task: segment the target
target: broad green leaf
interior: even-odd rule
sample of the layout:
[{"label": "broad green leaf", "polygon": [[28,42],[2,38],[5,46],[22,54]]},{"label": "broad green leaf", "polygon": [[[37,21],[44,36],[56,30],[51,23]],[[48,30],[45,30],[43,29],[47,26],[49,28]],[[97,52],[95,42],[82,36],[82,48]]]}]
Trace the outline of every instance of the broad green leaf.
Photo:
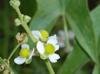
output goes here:
[{"label": "broad green leaf", "polygon": [[54,23],[55,23],[57,19],[60,14],[60,5],[58,0],[37,0],[38,9],[30,25],[30,28],[33,29],[44,29],[51,30],[54,25]]},{"label": "broad green leaf", "polygon": [[93,22],[94,29],[96,37],[96,47],[97,45],[96,49],[96,53],[98,58],[98,64],[99,62],[98,66],[97,63],[94,67],[93,74],[100,74],[100,64],[99,66],[100,62],[100,17],[97,16],[100,16],[100,5],[98,5],[91,13],[91,15]]},{"label": "broad green leaf", "polygon": [[[51,1],[45,0],[37,0],[38,6],[38,10],[35,15],[30,25],[30,28],[33,29],[45,29],[43,28],[50,30],[51,30],[55,23],[55,22],[60,16],[65,17],[66,17],[67,20],[66,20],[70,25],[75,33],[77,39],[80,44],[92,59],[95,63],[97,59],[96,59],[95,42],[95,36],[94,34],[92,22],[89,15],[87,4],[87,0],[64,0],[60,1],[56,0],[49,0]],[[80,55],[81,55],[80,53],[82,52],[84,52],[80,49],[79,53],[79,54],[76,52],[72,55],[73,56],[65,60],[69,60],[70,61],[65,61],[64,65],[63,66],[62,68],[61,66],[60,74],[73,74],[75,71],[76,70],[80,67],[80,64],[83,64],[84,61],[83,60],[85,58],[81,58],[76,55]],[[82,61],[77,60],[79,59],[82,59]],[[74,61],[74,62],[71,61],[75,60]]]},{"label": "broad green leaf", "polygon": [[[100,5],[98,5],[91,13],[91,15],[93,22],[94,29],[96,37],[96,41],[97,49],[97,53],[98,55],[96,56],[100,55],[100,44],[99,46],[100,42],[100,17],[97,16],[100,16]],[[98,51],[99,51],[99,52],[98,53]],[[99,58],[100,58],[100,57],[99,56]]]},{"label": "broad green leaf", "polygon": [[93,74],[100,74],[100,65],[95,65],[93,72]]},{"label": "broad green leaf", "polygon": [[[60,8],[59,1],[57,0],[37,0],[37,11],[34,17],[33,18],[31,24],[30,22],[30,26],[31,30],[36,30],[45,29],[49,31],[49,33],[54,26],[56,22],[56,21],[58,18],[60,14]],[[32,47],[33,44],[32,41],[29,41],[29,43]]]},{"label": "broad green leaf", "polygon": [[66,4],[68,4],[66,8],[66,15],[68,22],[73,30],[79,43],[84,49],[92,59],[94,62],[97,62],[96,55],[95,46],[96,48],[95,37],[93,27],[93,25],[91,19],[89,15],[88,5],[87,4],[87,0],[69,0],[65,1],[69,3]]},{"label": "broad green leaf", "polygon": [[100,74],[100,36],[98,37],[97,46],[97,52],[98,62],[94,65],[93,74]]},{"label": "broad green leaf", "polygon": [[36,0],[20,0],[21,2],[21,8],[20,6],[22,13],[24,13],[26,15],[33,16],[36,11],[36,7],[37,9],[36,4]]},{"label": "broad green leaf", "polygon": [[78,44],[76,44],[73,51],[72,50],[72,54],[71,52],[68,57],[66,59],[58,74],[75,74],[79,68],[80,68],[87,62],[88,58],[84,52],[82,50]]},{"label": "broad green leaf", "polygon": [[30,25],[30,28],[33,29],[44,29],[51,30],[55,23],[55,22],[60,16],[65,17],[67,22],[68,22],[75,33],[77,39],[80,44],[92,59],[95,63],[96,62],[95,49],[95,38],[92,22],[89,15],[89,12],[87,4],[87,0],[60,0],[62,1],[58,0],[49,0],[51,1],[45,0],[37,0],[38,9]]},{"label": "broad green leaf", "polygon": [[96,39],[98,42],[98,39],[100,35],[100,17],[97,16],[100,16],[100,5],[99,5],[91,12],[91,16],[93,21],[94,30],[96,35]]},{"label": "broad green leaf", "polygon": [[100,65],[100,35],[98,40],[97,47],[97,53],[98,55],[97,54],[99,63]]}]

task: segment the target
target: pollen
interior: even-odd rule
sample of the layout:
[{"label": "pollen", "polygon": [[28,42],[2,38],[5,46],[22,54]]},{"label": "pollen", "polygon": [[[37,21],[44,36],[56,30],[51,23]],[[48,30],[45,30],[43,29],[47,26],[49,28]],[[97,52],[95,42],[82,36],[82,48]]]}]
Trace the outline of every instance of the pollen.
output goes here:
[{"label": "pollen", "polygon": [[19,55],[24,58],[30,57],[29,56],[30,52],[29,49],[25,48],[24,48],[20,50]]},{"label": "pollen", "polygon": [[55,47],[51,44],[46,44],[45,47],[45,53],[48,54],[53,54],[55,50]]}]

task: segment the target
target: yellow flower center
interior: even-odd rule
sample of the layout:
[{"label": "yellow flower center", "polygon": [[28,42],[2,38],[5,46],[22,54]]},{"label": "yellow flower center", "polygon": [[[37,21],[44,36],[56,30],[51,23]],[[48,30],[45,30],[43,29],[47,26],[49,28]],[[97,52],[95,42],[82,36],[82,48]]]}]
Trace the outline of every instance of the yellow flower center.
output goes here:
[{"label": "yellow flower center", "polygon": [[28,48],[24,48],[20,50],[19,55],[24,58],[30,57],[29,56],[30,52]]},{"label": "yellow flower center", "polygon": [[55,47],[51,44],[46,44],[45,47],[45,52],[46,54],[50,54],[54,53],[55,49]]},{"label": "yellow flower center", "polygon": [[49,33],[45,30],[41,30],[43,31],[39,31],[41,32],[41,37],[42,35],[41,40],[46,41],[48,39],[49,35]]}]

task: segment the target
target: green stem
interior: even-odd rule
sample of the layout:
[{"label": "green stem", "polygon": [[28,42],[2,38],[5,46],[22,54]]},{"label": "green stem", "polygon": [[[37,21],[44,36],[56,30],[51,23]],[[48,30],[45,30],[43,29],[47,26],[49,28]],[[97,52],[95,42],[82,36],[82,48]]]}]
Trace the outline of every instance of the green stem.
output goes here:
[{"label": "green stem", "polygon": [[25,29],[27,33],[34,43],[38,42],[37,41],[37,40],[32,34],[27,24],[27,22],[26,24],[24,20],[23,22],[23,17],[19,9],[20,8],[16,8],[16,11],[21,21],[23,28]]},{"label": "green stem", "polygon": [[20,45],[19,43],[13,50],[9,57],[8,56],[8,61],[9,61],[16,51]]},{"label": "green stem", "polygon": [[66,39],[67,49],[70,49],[70,42],[69,37],[67,24],[65,16],[63,16],[64,29],[66,37]]},{"label": "green stem", "polygon": [[55,73],[52,67],[50,62],[47,60],[45,62],[49,71],[50,74],[55,74]]}]

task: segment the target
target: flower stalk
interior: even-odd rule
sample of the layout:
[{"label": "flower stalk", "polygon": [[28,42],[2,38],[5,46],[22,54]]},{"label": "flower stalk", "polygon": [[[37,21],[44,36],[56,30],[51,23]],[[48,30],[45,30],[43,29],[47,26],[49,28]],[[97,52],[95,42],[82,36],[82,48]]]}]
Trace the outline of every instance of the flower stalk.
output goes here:
[{"label": "flower stalk", "polygon": [[19,43],[13,50],[9,57],[8,58],[8,62],[14,54],[21,44]]},{"label": "flower stalk", "polygon": [[70,42],[69,37],[67,24],[66,19],[64,14],[63,17],[64,29],[66,37],[66,42],[68,51],[70,48]]},{"label": "flower stalk", "polygon": [[20,11],[19,8],[17,8],[15,9],[17,13],[22,24],[22,26],[26,31],[27,33],[35,44],[37,41],[36,39],[32,34],[28,26],[27,27],[27,23],[24,21],[23,20],[23,16]]},{"label": "flower stalk", "polygon": [[[18,15],[19,19],[19,20],[16,21],[19,22],[18,25],[22,24],[21,25],[25,30],[33,42],[34,43],[36,43],[38,40],[34,37],[36,36],[32,35],[32,33],[29,28],[27,24],[30,20],[30,18],[29,17],[22,14],[19,8],[20,4],[20,1],[18,0],[11,0],[10,3],[10,5],[14,8]],[[48,61],[50,60],[46,60],[46,62],[45,62],[50,73],[51,74],[55,74],[55,73],[52,67],[50,62]],[[16,50],[19,46],[19,44],[13,51],[9,57],[8,60],[10,59],[15,52]],[[57,55],[56,54],[57,58],[55,58],[54,62],[58,61],[57,60],[57,59],[61,58]],[[47,32],[45,35],[48,36]],[[43,35],[44,37],[44,33],[43,31]],[[26,17],[26,18],[25,19],[25,17]],[[27,20],[26,21],[26,19],[27,19]],[[22,23],[20,23],[20,22],[21,22]],[[17,60],[18,60],[18,59],[17,58]],[[15,61],[16,61],[16,60],[15,59]]]},{"label": "flower stalk", "polygon": [[46,60],[45,62],[50,74],[55,74],[55,73],[52,67],[50,62],[48,61],[50,60]]}]

